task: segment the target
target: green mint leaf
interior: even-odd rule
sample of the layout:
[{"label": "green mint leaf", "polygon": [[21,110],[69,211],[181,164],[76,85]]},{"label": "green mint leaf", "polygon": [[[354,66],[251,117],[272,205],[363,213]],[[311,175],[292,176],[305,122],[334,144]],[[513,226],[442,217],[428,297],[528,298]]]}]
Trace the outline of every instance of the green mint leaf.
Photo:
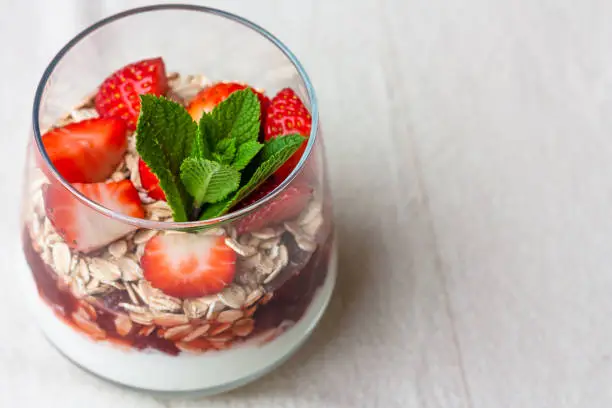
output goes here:
[{"label": "green mint leaf", "polygon": [[249,141],[240,145],[237,150],[235,157],[233,160],[232,165],[235,169],[240,170],[244,169],[259,152],[264,145],[256,141]]},{"label": "green mint leaf", "polygon": [[262,161],[266,161],[275,154],[289,147],[292,148],[297,145],[296,151],[307,138],[303,136],[298,134],[291,134],[283,136],[279,136],[270,140],[266,142],[261,154]]},{"label": "green mint leaf", "polygon": [[229,138],[225,138],[218,142],[213,153],[213,158],[218,162],[222,164],[230,164],[234,159],[236,152],[236,143],[234,139]]},{"label": "green mint leaf", "polygon": [[211,159],[213,151],[217,141],[221,139],[221,132],[218,123],[209,115],[211,114],[204,113],[200,119],[198,127],[198,134],[194,144],[193,152],[191,157]]},{"label": "green mint leaf", "polygon": [[185,160],[181,167],[181,179],[187,190],[194,199],[194,206],[198,207],[203,203],[215,203],[224,199],[232,192],[238,188],[240,181],[240,174],[235,168],[212,161],[200,158],[194,158],[190,157]]},{"label": "green mint leaf", "polygon": [[221,138],[228,137],[235,140],[237,146],[249,141],[256,141],[259,135],[261,110],[259,100],[252,90],[247,88],[243,90],[233,92],[230,96],[215,107],[211,114],[212,119],[218,124],[220,132],[212,139],[216,142]]},{"label": "green mint leaf", "polygon": [[136,149],[140,156],[158,178],[160,182],[160,186],[166,195],[167,201],[173,212],[174,220],[179,222],[188,221],[188,212],[191,207],[192,200],[179,179],[180,166],[184,159],[193,152],[193,144],[197,134],[197,127],[185,109],[180,105],[164,98],[151,95],[141,95],[141,110],[136,131]]},{"label": "green mint leaf", "polygon": [[[269,150],[266,158],[254,172],[246,184],[245,184],[232,196],[216,204],[205,209],[200,217],[201,220],[216,217],[226,213],[239,202],[246,197],[277,170],[298,150],[305,138],[301,137],[302,140],[299,144],[294,137],[294,142],[289,143],[289,138],[286,142],[272,142],[275,140],[293,136],[292,134],[287,136],[282,136],[267,142],[262,151],[262,157],[267,145]],[[279,143],[283,144],[281,147]]]},{"label": "green mint leaf", "polygon": [[205,220],[219,216],[223,214],[225,208],[232,199],[227,199],[216,203],[205,206],[200,216],[200,220]]}]

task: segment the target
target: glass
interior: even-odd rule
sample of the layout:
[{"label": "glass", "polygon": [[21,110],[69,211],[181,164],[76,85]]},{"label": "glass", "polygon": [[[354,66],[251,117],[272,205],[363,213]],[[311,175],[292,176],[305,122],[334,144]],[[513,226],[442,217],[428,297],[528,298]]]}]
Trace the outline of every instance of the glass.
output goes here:
[{"label": "glass", "polygon": [[[335,270],[331,208],[315,95],[308,78],[295,56],[274,36],[249,21],[222,11],[197,6],[165,5],[130,10],[98,22],[74,38],[58,54],[45,71],[34,100],[33,135],[28,150],[22,215],[24,252],[32,273],[26,280],[25,293],[46,336],[69,359],[90,372],[122,385],[151,391],[215,393],[239,386],[264,374],[287,358],[308,336],[317,323],[330,298],[335,281]],[[169,77],[173,98],[187,101],[209,81],[238,80],[264,90],[269,96],[288,86],[295,91],[312,115],[312,129],[306,151],[295,170],[274,191],[253,204],[229,214],[211,220],[180,223],[172,221],[164,202],[154,201],[140,193],[146,212],[146,220],[117,213],[85,197],[60,176],[49,161],[40,136],[52,127],[96,116],[91,97],[82,98],[91,94],[108,75],[128,63],[158,56],[163,57]],[[191,239],[204,236],[229,242],[237,253],[235,280],[216,295],[194,298],[173,298],[154,288],[143,276],[140,260],[150,238],[173,234]],[[70,248],[48,217],[53,208],[46,202],[50,188],[61,189],[76,203],[78,214],[87,214],[90,224],[81,223],[82,229],[123,231],[124,237],[86,254]],[[267,221],[245,232],[244,221],[263,213],[280,200],[289,189],[306,187],[309,193],[297,216],[284,222]],[[112,176],[113,180],[129,179],[140,189],[136,155],[131,142],[123,163]]]}]

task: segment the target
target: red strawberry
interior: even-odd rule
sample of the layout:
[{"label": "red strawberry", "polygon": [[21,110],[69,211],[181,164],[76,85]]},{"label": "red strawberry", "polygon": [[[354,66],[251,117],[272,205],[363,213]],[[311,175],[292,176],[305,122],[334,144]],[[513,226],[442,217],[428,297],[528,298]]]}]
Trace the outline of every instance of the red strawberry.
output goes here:
[{"label": "red strawberry", "polygon": [[[236,226],[237,232],[240,234],[247,232],[259,230],[268,226],[292,219],[298,216],[306,206],[311,197],[312,189],[308,186],[304,184],[292,183],[271,201],[263,205],[261,208],[239,220]],[[240,209],[252,204],[262,199],[275,189],[282,182],[273,176],[267,180],[259,187],[237,205],[234,209]]]},{"label": "red strawberry", "polygon": [[63,127],[53,129],[43,135],[42,140],[46,151],[58,172],[69,182],[97,182],[102,181],[109,177],[121,161],[127,148],[126,127],[124,121],[114,118],[97,118],[69,124]]},{"label": "red strawberry", "polygon": [[[47,216],[57,231],[64,239],[69,246],[79,251],[86,252],[97,249],[123,236],[136,228],[128,224],[112,219],[101,214],[79,201],[75,196],[62,186],[58,184],[50,184],[44,191],[44,199]],[[74,182],[73,187],[90,199],[113,211],[133,217],[143,218],[145,214],[137,191],[129,180],[124,180],[119,182],[79,184]]]},{"label": "red strawberry", "polygon": [[[264,138],[266,141],[276,137],[291,134],[299,134],[308,138],[310,136],[312,119],[310,114],[293,90],[289,88],[285,88],[278,93],[272,100],[268,109],[265,124]],[[275,174],[282,180],[283,180],[291,173],[298,163],[305,151],[307,143],[305,141],[300,148],[279,168]]]},{"label": "red strawberry", "polygon": [[[212,111],[214,107],[227,98],[231,94],[236,91],[246,89],[248,86],[244,84],[232,82],[227,83],[223,82],[220,82],[207,87],[198,93],[190,103],[187,109],[193,119],[198,122],[204,112],[208,113]],[[269,104],[269,98],[262,93],[252,88],[250,89],[258,96],[261,106],[263,112],[265,112]]]},{"label": "red strawberry", "polygon": [[203,296],[217,293],[233,281],[235,271],[236,253],[225,244],[223,237],[198,234],[168,234],[156,236],[147,243],[141,260],[144,276],[152,285],[169,295],[181,298]]},{"label": "red strawberry", "polygon": [[165,195],[159,184],[159,181],[157,177],[150,169],[144,161],[140,157],[139,162],[139,173],[142,186],[150,197],[157,200],[166,200]]},{"label": "red strawberry", "polygon": [[140,102],[139,95],[145,94],[164,95],[168,88],[165,66],[162,58],[154,58],[130,64],[115,72],[102,83],[95,99],[95,105],[98,112],[102,117],[118,117],[125,120],[130,130],[135,130],[140,110]]}]

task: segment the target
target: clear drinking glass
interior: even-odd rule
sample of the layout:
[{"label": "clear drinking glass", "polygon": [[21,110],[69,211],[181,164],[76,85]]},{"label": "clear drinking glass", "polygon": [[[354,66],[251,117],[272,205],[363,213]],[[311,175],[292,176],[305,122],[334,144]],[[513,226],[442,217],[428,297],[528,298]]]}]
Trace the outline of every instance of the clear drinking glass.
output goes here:
[{"label": "clear drinking glass", "polygon": [[[94,374],[129,387],[160,392],[220,392],[251,381],[281,363],[310,335],[329,301],[335,281],[332,217],[321,138],[319,133],[317,104],[311,83],[296,57],[277,39],[259,26],[235,15],[203,7],[179,5],[162,5],[130,10],[102,20],[76,36],[56,56],[45,71],[35,96],[33,115],[33,136],[28,149],[22,218],[24,252],[32,274],[25,277],[25,293],[46,336],[68,359]],[[177,99],[189,99],[208,81],[237,80],[265,90],[268,96],[287,86],[295,90],[312,115],[312,130],[306,150],[297,168],[272,193],[244,208],[213,220],[174,223],[164,202],[145,201],[146,219],[134,218],[118,213],[86,198],[57,173],[44,150],[40,135],[52,127],[96,115],[89,96],[110,73],[131,62],[162,55],[169,73],[172,92]],[[237,253],[236,274],[233,282],[218,294],[199,298],[174,298],[154,288],[142,275],[140,259],[149,239],[169,234],[187,237],[201,236],[231,240]],[[81,228],[116,229],[126,234],[121,239],[93,252],[81,253],[70,248],[50,221],[46,192],[49,188],[62,189],[96,221]],[[312,191],[299,216],[285,222],[259,226],[257,230],[243,231],[241,222],[283,199],[283,192],[299,184]],[[140,187],[133,145],[112,179],[125,178]]]}]

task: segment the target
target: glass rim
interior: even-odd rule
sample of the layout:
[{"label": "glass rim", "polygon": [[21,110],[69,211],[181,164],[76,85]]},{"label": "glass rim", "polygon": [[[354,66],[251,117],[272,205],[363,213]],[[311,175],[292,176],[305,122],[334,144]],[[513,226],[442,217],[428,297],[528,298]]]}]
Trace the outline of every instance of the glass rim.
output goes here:
[{"label": "glass rim", "polygon": [[[42,157],[44,164],[56,180],[74,196],[80,201],[94,210],[108,217],[142,228],[160,230],[170,230],[187,229],[201,227],[212,227],[218,224],[235,220],[253,212],[265,205],[286,189],[302,170],[313,149],[318,133],[318,105],[313,86],[305,70],[297,58],[287,46],[271,33],[252,21],[229,12],[214,8],[203,6],[183,4],[159,4],[155,5],[129,9],[102,19],[87,27],[66,43],[54,57],[46,68],[36,89],[32,115],[34,137],[38,150]],[[42,135],[40,130],[39,115],[42,97],[47,83],[58,64],[67,53],[77,44],[93,32],[118,20],[139,14],[164,10],[189,11],[200,12],[224,18],[239,24],[264,37],[279,49],[292,64],[303,82],[311,105],[310,113],[312,118],[312,125],[306,149],[297,165],[285,180],[270,193],[263,198],[243,208],[218,217],[202,220],[184,222],[170,221],[156,221],[133,217],[109,209],[96,202],[89,199],[75,188],[60,174],[52,163],[42,143]]]}]

